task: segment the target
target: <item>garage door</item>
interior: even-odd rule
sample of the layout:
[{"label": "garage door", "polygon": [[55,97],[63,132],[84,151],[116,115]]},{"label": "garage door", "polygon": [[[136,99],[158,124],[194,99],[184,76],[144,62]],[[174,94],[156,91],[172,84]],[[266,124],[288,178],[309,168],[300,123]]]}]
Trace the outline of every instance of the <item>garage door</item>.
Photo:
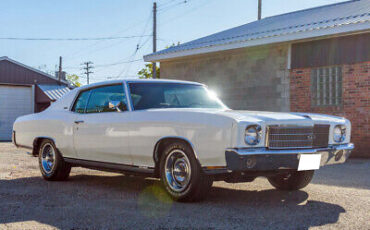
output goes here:
[{"label": "garage door", "polygon": [[32,89],[31,87],[15,86],[0,86],[0,141],[4,141],[11,140],[11,137],[13,124],[16,118],[22,115],[33,113],[33,104]]}]

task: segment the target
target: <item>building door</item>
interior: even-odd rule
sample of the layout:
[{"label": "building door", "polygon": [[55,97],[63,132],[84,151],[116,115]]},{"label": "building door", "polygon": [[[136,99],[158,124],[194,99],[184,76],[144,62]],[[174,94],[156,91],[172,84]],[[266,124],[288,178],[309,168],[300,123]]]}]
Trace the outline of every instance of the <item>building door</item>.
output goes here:
[{"label": "building door", "polygon": [[13,124],[17,117],[28,114],[33,113],[34,110],[33,107],[32,87],[16,86],[10,86],[0,85],[0,141],[10,141],[12,134]]}]

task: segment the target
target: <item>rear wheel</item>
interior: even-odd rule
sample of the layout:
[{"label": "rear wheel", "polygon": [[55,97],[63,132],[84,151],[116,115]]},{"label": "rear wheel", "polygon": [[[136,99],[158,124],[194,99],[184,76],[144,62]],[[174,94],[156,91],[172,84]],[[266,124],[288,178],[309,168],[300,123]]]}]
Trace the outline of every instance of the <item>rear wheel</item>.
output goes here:
[{"label": "rear wheel", "polygon": [[44,179],[57,181],[58,180],[66,180],[69,176],[71,170],[71,166],[67,163],[65,162],[63,158],[59,152],[56,148],[54,144],[51,140],[46,139],[42,141],[42,142],[39,149],[39,164],[40,170]]},{"label": "rear wheel", "polygon": [[169,193],[172,198],[178,201],[198,201],[204,199],[212,185],[213,181],[210,177],[204,174],[190,147],[182,142],[177,142],[168,145],[161,157],[160,162],[160,167],[161,179],[167,192]]},{"label": "rear wheel", "polygon": [[269,177],[268,180],[272,186],[273,186],[278,189],[283,190],[298,190],[303,188],[307,186],[311,181],[314,175],[314,170],[309,170],[311,171],[297,171],[284,174],[280,174],[272,177]]}]

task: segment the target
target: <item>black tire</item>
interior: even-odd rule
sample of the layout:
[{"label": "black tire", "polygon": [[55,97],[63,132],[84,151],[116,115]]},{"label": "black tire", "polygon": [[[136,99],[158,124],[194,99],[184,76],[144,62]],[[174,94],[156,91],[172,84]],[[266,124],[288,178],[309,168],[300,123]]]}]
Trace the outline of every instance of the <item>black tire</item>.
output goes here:
[{"label": "black tire", "polygon": [[[70,164],[66,163],[60,153],[55,146],[55,145],[52,140],[46,139],[40,143],[38,158],[39,156],[39,164],[40,170],[42,175],[45,180],[54,181],[61,181],[66,180],[69,176],[71,169],[71,168]],[[48,172],[46,169],[46,166],[43,166],[43,156],[46,156],[43,152],[45,147],[46,148],[52,148],[54,152],[53,163],[53,165]]]},{"label": "black tire", "polygon": [[297,171],[286,174],[281,174],[271,177],[268,178],[268,182],[269,181],[271,185],[280,190],[290,190],[290,191],[294,190],[298,190],[303,188],[307,186],[311,181],[314,175],[314,170],[309,170],[311,171]]},{"label": "black tire", "polygon": [[[191,202],[203,200],[206,196],[213,184],[213,180],[209,176],[205,175],[199,163],[195,157],[192,149],[187,145],[181,142],[175,142],[170,144],[169,144],[161,155],[160,162],[160,174],[162,182],[166,190],[173,200],[184,202]],[[190,179],[187,184],[182,191],[177,191],[172,188],[169,183],[166,177],[166,160],[169,156],[169,155],[176,151],[180,151],[185,154],[190,164],[190,168],[191,174]]]}]

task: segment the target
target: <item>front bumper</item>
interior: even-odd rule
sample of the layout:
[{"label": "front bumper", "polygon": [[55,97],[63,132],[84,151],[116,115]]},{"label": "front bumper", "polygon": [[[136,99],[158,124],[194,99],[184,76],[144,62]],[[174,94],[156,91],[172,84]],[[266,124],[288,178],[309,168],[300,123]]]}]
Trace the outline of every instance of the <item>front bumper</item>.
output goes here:
[{"label": "front bumper", "polygon": [[354,148],[354,144],[350,143],[349,144],[337,145],[332,145],[326,148],[308,149],[274,150],[263,148],[227,149],[225,153],[226,157],[227,169],[229,171],[267,171],[283,169],[298,169],[300,156],[304,154],[321,154],[321,159],[320,166],[344,163],[348,158],[351,152]]}]

